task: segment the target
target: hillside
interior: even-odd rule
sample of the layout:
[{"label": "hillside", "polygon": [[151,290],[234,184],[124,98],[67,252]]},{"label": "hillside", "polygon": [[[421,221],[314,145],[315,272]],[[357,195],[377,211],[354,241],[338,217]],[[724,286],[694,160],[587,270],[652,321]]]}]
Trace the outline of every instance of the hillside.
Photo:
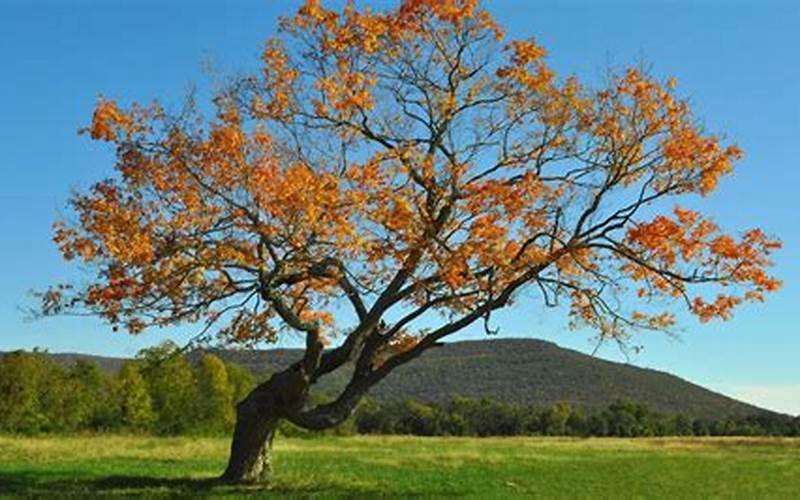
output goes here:
[{"label": "hillside", "polygon": [[[445,402],[456,396],[479,398],[487,397],[512,403],[545,406],[561,401],[591,409],[600,409],[617,399],[628,399],[645,404],[652,409],[664,413],[684,413],[691,416],[717,419],[732,415],[743,416],[767,411],[716,393],[667,373],[604,360],[558,346],[554,343],[532,339],[494,339],[490,340],[454,342],[429,351],[410,364],[399,368],[373,389],[371,396],[379,400],[396,400],[413,399],[425,402]],[[262,377],[288,365],[300,355],[300,351],[292,348],[256,351],[214,351],[223,358],[245,366]],[[69,363],[78,358],[87,358],[110,370],[117,370],[122,359],[74,354],[53,354],[60,362]],[[346,383],[346,374],[334,374],[323,379],[320,390],[328,394]]]}]

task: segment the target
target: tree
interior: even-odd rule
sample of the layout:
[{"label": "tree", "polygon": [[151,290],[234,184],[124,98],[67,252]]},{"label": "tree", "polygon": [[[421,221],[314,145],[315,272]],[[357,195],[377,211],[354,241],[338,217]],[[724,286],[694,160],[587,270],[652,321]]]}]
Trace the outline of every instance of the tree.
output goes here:
[{"label": "tree", "polygon": [[[78,363],[69,370],[53,362],[48,360],[49,369],[40,394],[40,404],[43,410],[47,423],[46,431],[74,431],[80,428],[89,418],[92,412],[93,398],[90,389],[84,385],[88,380],[84,379],[82,375],[87,375],[84,364]],[[101,393],[97,395],[98,400],[102,397]]]},{"label": "tree", "polygon": [[[57,222],[54,237],[66,259],[79,259],[91,272],[88,286],[57,285],[41,294],[43,314],[89,311],[136,334],[146,328],[200,322],[202,337],[213,331],[221,341],[246,345],[274,340],[291,331],[305,338],[303,359],[260,384],[239,404],[226,481],[266,481],[271,473],[271,441],[281,419],[307,429],[326,429],[346,420],[368,389],[445,338],[477,322],[492,334],[491,313],[528,294],[559,311],[562,303],[573,327],[593,327],[601,338],[623,341],[636,330],[670,330],[675,322],[673,301],[704,321],[727,318],[744,301],[759,301],[781,284],[767,272],[770,254],[781,245],[757,228],[731,237],[700,212],[670,203],[672,199],[710,195],[743,152],[700,128],[687,102],[675,94],[675,80],[659,81],[638,68],[610,72],[607,82],[593,89],[573,77],[558,79],[545,62],[545,51],[533,39],[504,41],[502,31],[476,0],[404,0],[396,9],[378,12],[356,9],[351,2],[339,13],[308,0],[265,45],[262,73],[233,80],[214,96],[215,116],[205,121],[191,100],[181,112],[170,114],[158,105],[124,107],[102,98],[85,133],[116,148],[115,176],[71,197],[75,220]],[[314,405],[307,399],[311,385],[352,360],[355,366],[347,386],[332,401]],[[419,321],[438,317],[438,327],[421,330]],[[331,315],[343,303],[352,313]]]},{"label": "tree", "polygon": [[442,416],[440,410],[436,407],[412,401],[406,401],[402,406],[402,414],[404,417],[400,423],[399,428],[394,431],[401,434],[407,434],[427,436],[432,436],[441,434],[441,426]]},{"label": "tree", "polygon": [[35,351],[28,353],[21,350],[4,355],[0,361],[0,430],[14,432],[33,433],[47,426],[47,418],[41,404],[41,393],[49,372],[52,368],[48,358],[41,352]]},{"label": "tree", "polygon": [[693,434],[693,423],[691,419],[684,414],[680,413],[673,417],[672,422],[675,435],[685,436]]},{"label": "tree", "polygon": [[157,420],[155,424],[156,432],[162,434],[178,434],[197,429],[199,425],[196,412],[193,410],[197,407],[198,395],[195,374],[190,364],[174,343],[167,341],[158,346],[141,350],[136,356],[142,363],[142,372]]},{"label": "tree", "polygon": [[67,387],[72,408],[73,419],[72,430],[76,429],[107,430],[119,425],[119,418],[115,388],[112,377],[102,370],[97,363],[78,359],[69,370],[68,375],[65,380],[60,380],[59,384]]},{"label": "tree", "polygon": [[571,408],[566,424],[566,430],[568,435],[577,436],[586,436],[590,431],[590,421],[587,417],[582,408],[577,407],[575,408]]},{"label": "tree", "polygon": [[139,362],[126,362],[122,367],[118,375],[118,384],[120,408],[120,424],[128,429],[137,430],[149,430],[156,418],[153,408],[152,400],[147,390],[147,385],[142,375]]},{"label": "tree", "polygon": [[608,431],[610,435],[624,437],[635,437],[649,434],[648,429],[648,413],[646,408],[631,401],[625,400],[621,401],[616,401],[610,405],[604,413],[608,424]]},{"label": "tree", "polygon": [[234,388],[230,385],[225,364],[220,358],[215,355],[208,353],[201,358],[197,371],[198,393],[198,424],[202,430],[211,432],[228,431],[232,428],[234,416],[233,411],[233,402]]},{"label": "tree", "polygon": [[243,400],[252,390],[255,386],[255,382],[252,374],[249,369],[234,363],[227,363],[226,368],[229,382],[231,386],[232,396],[232,402],[236,404]]},{"label": "tree", "polygon": [[567,423],[570,417],[572,411],[570,405],[565,402],[560,402],[555,404],[550,408],[544,411],[541,416],[542,425],[542,429],[545,434],[558,436],[566,434],[567,427]]}]

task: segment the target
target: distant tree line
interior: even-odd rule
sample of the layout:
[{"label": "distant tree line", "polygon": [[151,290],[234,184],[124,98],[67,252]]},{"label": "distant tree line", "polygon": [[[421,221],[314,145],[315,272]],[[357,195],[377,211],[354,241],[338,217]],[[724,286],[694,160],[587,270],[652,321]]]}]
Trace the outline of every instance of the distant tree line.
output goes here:
[{"label": "distant tree line", "polygon": [[447,405],[427,404],[411,401],[379,404],[371,400],[361,406],[354,419],[356,432],[364,434],[404,434],[430,436],[440,435],[463,436],[509,436],[514,435],[646,437],[675,436],[800,436],[800,418],[766,413],[745,417],[731,417],[719,420],[692,418],[683,414],[665,415],[650,410],[646,405],[624,400],[614,402],[603,410],[587,411],[562,402],[545,409],[513,405],[489,399],[456,398]]},{"label": "distant tree line", "polygon": [[[111,374],[94,363],[80,360],[70,367],[63,366],[41,351],[8,353],[0,358],[0,432],[20,433],[117,432],[137,432],[164,435],[230,433],[234,422],[235,404],[254,387],[255,378],[248,369],[222,360],[212,353],[204,353],[192,364],[174,344],[168,343],[141,351],[133,360],[126,361],[116,374]],[[457,398],[447,404],[423,404],[415,401],[393,402],[363,401],[351,419],[328,434],[399,434],[429,436],[505,436],[518,435],[642,437],[649,436],[714,436],[745,435],[800,436],[800,418],[771,414],[727,418],[720,420],[696,419],[683,415],[665,415],[650,410],[645,405],[627,401],[616,401],[603,410],[589,411],[562,402],[545,409],[508,404],[490,399]],[[315,434],[284,423],[280,431],[291,436],[311,436]]]}]

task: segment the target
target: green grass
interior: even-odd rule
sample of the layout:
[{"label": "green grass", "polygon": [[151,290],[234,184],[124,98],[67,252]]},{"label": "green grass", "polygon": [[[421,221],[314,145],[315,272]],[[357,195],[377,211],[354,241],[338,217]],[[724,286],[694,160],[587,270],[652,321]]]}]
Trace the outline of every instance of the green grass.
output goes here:
[{"label": "green grass", "polygon": [[160,496],[283,494],[291,496],[447,496],[502,497],[517,496],[617,498],[687,497],[792,498],[800,494],[800,439],[636,439],[496,438],[329,437],[311,440],[276,439],[276,477],[273,486],[263,489],[218,486],[212,480],[224,466],[229,440],[210,438],[164,438],[113,436],[66,437],[0,437],[0,496],[90,496],[118,494]]}]

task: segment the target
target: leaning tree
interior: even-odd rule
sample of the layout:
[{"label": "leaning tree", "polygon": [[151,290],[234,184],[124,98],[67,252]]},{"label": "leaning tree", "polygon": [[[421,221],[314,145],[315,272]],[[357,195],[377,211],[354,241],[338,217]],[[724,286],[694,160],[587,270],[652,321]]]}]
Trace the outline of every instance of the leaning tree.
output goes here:
[{"label": "leaning tree", "polygon": [[[375,12],[349,4],[337,13],[309,0],[264,45],[261,73],[232,79],[214,94],[213,117],[206,120],[191,99],[179,112],[168,113],[158,105],[120,107],[112,100],[100,99],[86,133],[116,146],[115,175],[70,198],[73,215],[55,225],[55,240],[67,260],[80,259],[89,276],[86,285],[59,284],[41,294],[43,314],[92,313],[135,334],[147,328],[192,323],[226,343],[251,345],[294,334],[304,341],[303,358],[258,386],[240,403],[225,480],[259,482],[271,476],[271,442],[282,419],[308,429],[326,429],[344,421],[371,386],[450,335],[477,323],[491,333],[491,314],[524,296],[566,313],[572,326],[594,328],[600,338],[623,340],[639,329],[670,330],[675,321],[671,303],[682,304],[702,321],[727,317],[743,301],[759,301],[781,283],[766,273],[770,253],[781,245],[756,228],[730,237],[700,213],[668,202],[672,198],[711,194],[742,152],[700,128],[686,101],[675,96],[673,80],[659,81],[637,68],[609,72],[600,88],[588,88],[575,77],[557,78],[545,62],[545,51],[531,39],[503,41],[503,32],[476,0],[405,0],[394,10]],[[311,404],[308,390],[323,377],[346,366],[350,376],[341,393],[325,403]]]}]

